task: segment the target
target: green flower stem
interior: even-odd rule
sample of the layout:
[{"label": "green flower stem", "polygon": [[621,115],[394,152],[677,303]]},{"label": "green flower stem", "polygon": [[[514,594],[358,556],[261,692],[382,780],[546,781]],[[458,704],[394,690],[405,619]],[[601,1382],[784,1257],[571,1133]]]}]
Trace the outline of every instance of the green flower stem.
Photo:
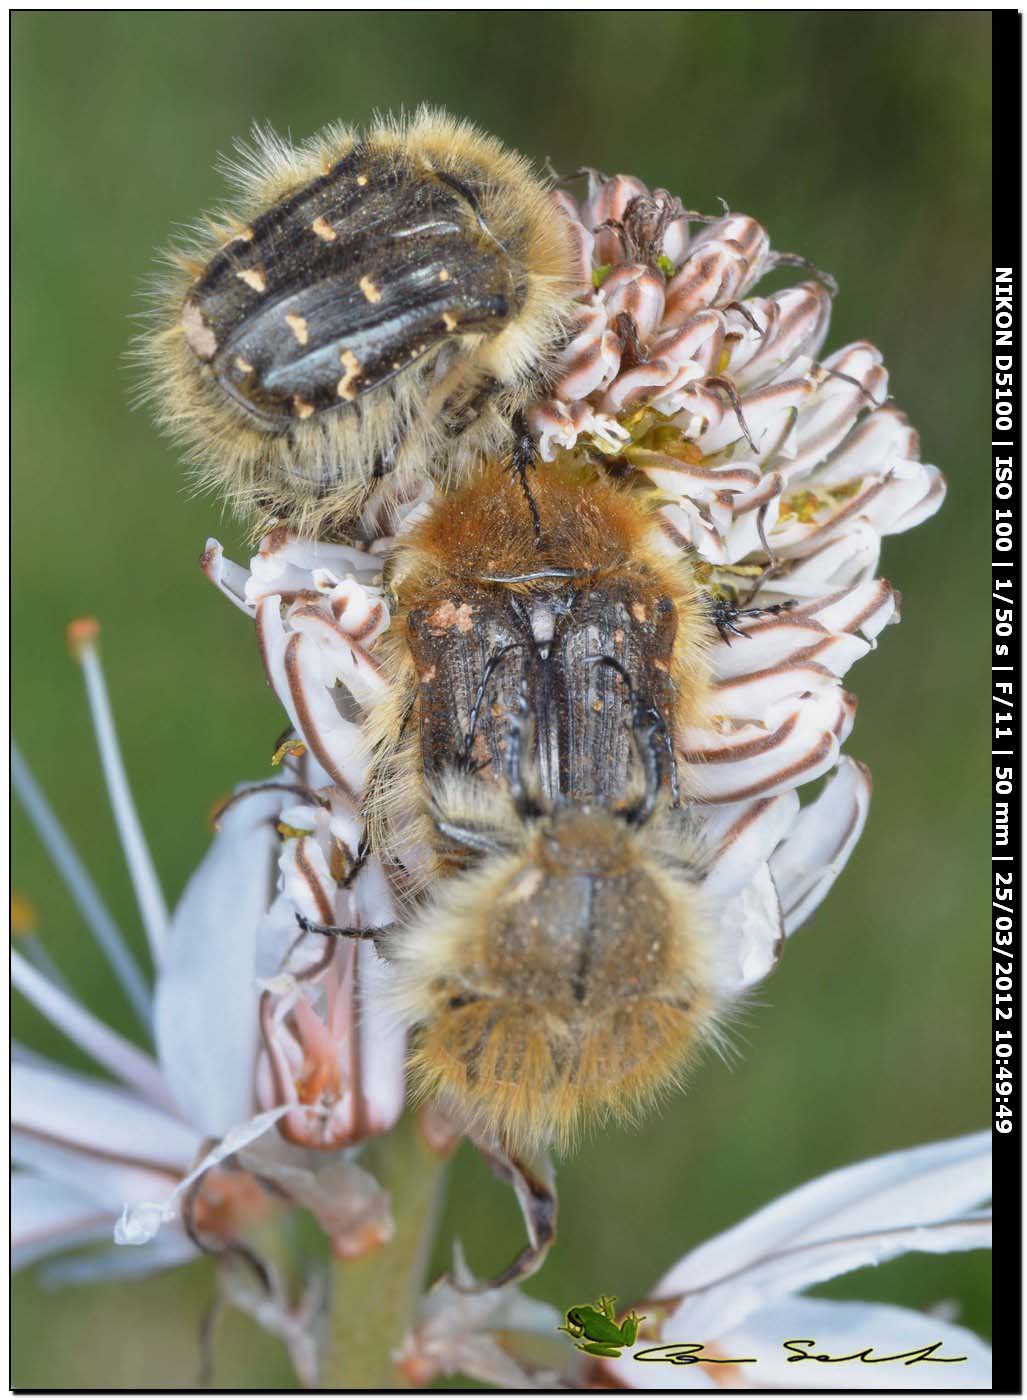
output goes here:
[{"label": "green flower stem", "polygon": [[414,1321],[417,1301],[422,1291],[442,1195],[447,1158],[430,1148],[420,1129],[417,1114],[408,1112],[392,1132],[370,1142],[359,1161],[390,1194],[395,1233],[391,1241],[362,1258],[334,1262],[330,1330],[320,1384],[323,1389],[406,1388],[408,1383],[391,1359]]}]

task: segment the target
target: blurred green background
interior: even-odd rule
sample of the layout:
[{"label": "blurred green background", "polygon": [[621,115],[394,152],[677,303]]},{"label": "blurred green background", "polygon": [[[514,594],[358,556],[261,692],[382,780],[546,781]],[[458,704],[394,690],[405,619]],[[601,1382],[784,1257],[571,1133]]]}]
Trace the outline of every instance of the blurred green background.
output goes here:
[{"label": "blurred green background", "polygon": [[[690,1090],[638,1132],[607,1130],[562,1167],[560,1243],[530,1291],[563,1308],[605,1291],[637,1297],[688,1247],[816,1173],[866,1156],[986,1126],[989,1100],[986,764],[988,374],[991,18],[985,14],[765,13],[21,14],[14,15],[14,727],[20,743],[116,913],[144,950],[99,776],[80,679],[64,648],[65,623],[96,614],[128,768],[168,895],[175,897],[206,846],[206,810],[239,779],[261,775],[281,721],[244,620],[203,581],[195,561],[211,532],[242,558],[241,531],[210,500],[191,498],[172,450],[128,403],[133,379],[123,359],[152,249],[223,194],[211,163],[259,118],[301,138],[332,118],[361,123],[375,110],[439,102],[564,171],[586,164],[634,173],[681,194],[691,207],[716,209],[719,196],[765,223],[776,247],[804,252],[840,281],[830,345],[868,336],[885,351],[894,395],[922,432],[924,456],[947,471],[951,496],[935,521],[886,543],[883,570],[905,593],[904,621],[849,678],[862,703],[849,751],[871,764],[876,786],[869,827],[843,878],[744,1018],[735,1067],[710,1060]],[[195,1379],[196,1330],[211,1284],[203,1264],[153,1282],[42,1294],[30,1275],[14,1289],[13,1383],[21,1387],[183,1386]],[[134,1023],[20,812],[15,812],[15,883],[39,907],[44,943],[89,1005],[131,1036]],[[956,1298],[969,1325],[988,1332],[989,1258],[979,1255],[910,1259],[827,1290],[920,1306]],[[466,1148],[453,1169],[437,1264],[458,1232],[479,1271],[493,1271],[520,1247],[520,1221],[508,1194]],[[276,1345],[236,1317],[219,1334],[219,1384],[287,1385],[290,1372]],[[85,1063],[17,998],[14,1031],[36,1049]]]}]

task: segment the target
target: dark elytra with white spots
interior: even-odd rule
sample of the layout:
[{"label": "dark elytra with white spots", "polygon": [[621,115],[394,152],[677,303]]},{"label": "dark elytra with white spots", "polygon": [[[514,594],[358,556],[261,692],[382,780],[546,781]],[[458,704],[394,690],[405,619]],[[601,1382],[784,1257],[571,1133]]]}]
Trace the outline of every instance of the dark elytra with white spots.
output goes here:
[{"label": "dark elytra with white spots", "polygon": [[213,258],[187,297],[182,319],[188,343],[234,401],[271,429],[344,405],[397,375],[446,340],[465,333],[497,333],[522,306],[526,291],[513,260],[482,222],[474,183],[417,165],[399,151],[384,151],[360,144],[326,174],[267,210]]}]

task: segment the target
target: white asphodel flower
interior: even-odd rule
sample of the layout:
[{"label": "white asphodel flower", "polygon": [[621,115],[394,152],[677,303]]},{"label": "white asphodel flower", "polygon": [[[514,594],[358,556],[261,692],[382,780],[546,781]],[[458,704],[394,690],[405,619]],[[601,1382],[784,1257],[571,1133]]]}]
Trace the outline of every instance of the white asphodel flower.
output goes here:
[{"label": "white asphodel flower", "polygon": [[[710,591],[738,608],[779,610],[743,623],[744,639],[727,630],[713,652],[716,718],[682,737],[691,793],[708,804],[714,832],[729,836],[776,800],[782,837],[793,820],[823,842],[803,848],[801,865],[781,849],[753,866],[746,894],[750,920],[760,919],[767,937],[776,918],[767,869],[781,899],[781,932],[788,933],[806,917],[827,889],[817,871],[836,873],[858,836],[869,796],[868,776],[838,757],[852,728],[856,702],[841,685],[850,666],[874,648],[880,629],[898,619],[898,594],[876,574],[882,536],[907,530],[935,513],[946,488],[938,468],[920,463],[917,434],[887,399],[887,375],[876,348],[861,341],[818,360],[828,327],[834,284],[822,275],[766,297],[749,295],[760,278],[777,267],[810,264],[771,250],[769,236],[753,218],[735,213],[697,222],[672,196],[625,175],[606,180],[593,171],[581,205],[562,192],[556,198],[579,248],[580,308],[576,332],[562,358],[551,392],[529,415],[545,459],[598,451],[649,480],[663,501],[661,516],[670,546],[688,550]],[[838,768],[823,800],[836,823],[793,804],[795,788]],[[800,894],[793,883],[801,871],[809,884]]]},{"label": "white asphodel flower", "polygon": [[[943,1315],[872,1302],[839,1301],[806,1296],[812,1286],[911,1252],[938,1254],[991,1247],[991,1212],[978,1208],[991,1194],[990,1133],[984,1133],[901,1151],[838,1170],[805,1184],[686,1254],[633,1309],[643,1318],[634,1343],[613,1349],[621,1355],[598,1358],[566,1347],[562,1362],[540,1344],[553,1337],[561,1318],[552,1309],[524,1297],[513,1285],[470,1297],[443,1281],[422,1300],[420,1321],[405,1341],[398,1360],[414,1385],[455,1372],[507,1387],[549,1389],[556,1375],[570,1388],[651,1389],[986,1389],[991,1386],[991,1352],[981,1338]],[[466,1284],[465,1271],[458,1260],[455,1277]]]},{"label": "white asphodel flower", "polygon": [[[778,560],[809,559],[861,521],[862,571],[872,574],[879,536],[909,529],[939,508],[946,488],[937,468],[919,463],[918,438],[901,414],[886,403],[888,378],[879,351],[863,340],[817,360],[827,333],[835,285],[822,275],[762,298],[748,295],[762,277],[782,266],[813,267],[804,259],[772,250],[767,232],[750,216],[729,212],[711,221],[690,213],[664,189],[652,192],[635,177],[589,174],[587,196],[580,205],[564,192],[555,197],[579,249],[580,312],[548,398],[531,412],[544,458],[587,442],[617,453],[651,478],[668,496],[667,522],[712,565],[730,565],[768,553]],[[842,562],[836,550],[830,566],[811,566],[825,583]]]},{"label": "white asphodel flower", "polygon": [[[581,304],[577,325],[547,399],[528,414],[544,459],[599,453],[646,478],[660,495],[667,550],[689,552],[699,578],[727,608],[721,639],[710,649],[715,685],[711,719],[681,735],[679,757],[712,857],[704,887],[720,917],[715,958],[724,999],[742,994],[772,970],[787,936],[806,920],[828,892],[860,836],[869,806],[870,774],[840,751],[853,727],[856,703],[842,683],[850,667],[874,648],[881,629],[898,619],[898,594],[876,572],[882,536],[917,525],[941,505],[945,482],[936,468],[919,463],[916,434],[887,402],[887,377],[877,350],[862,341],[821,361],[816,358],[827,332],[833,284],[822,275],[764,298],[747,295],[763,274],[804,260],[772,252],[767,234],[751,217],[733,214],[697,223],[672,196],[626,176],[606,180],[593,173],[582,206],[561,193],[553,197],[580,250]],[[203,563],[209,578],[254,621],[267,676],[335,803],[347,808],[356,824],[368,757],[360,747],[359,716],[383,691],[373,643],[389,621],[378,568],[390,541],[384,537],[365,548],[303,542],[278,529],[265,537],[248,571],[224,559],[217,541],[209,541]],[[389,898],[381,870],[370,860],[342,901],[357,916],[365,899],[381,914]],[[329,881],[311,898],[293,881],[291,892],[308,918],[339,900]],[[430,507],[427,487],[398,526],[404,531]],[[827,778],[815,800],[800,804],[800,787]]]},{"label": "white asphodel flower", "polygon": [[[372,1024],[357,1028],[361,988],[352,948],[298,936],[293,903],[274,888],[321,877],[327,870],[319,841],[331,841],[332,812],[296,805],[307,786],[287,780],[241,788],[224,808],[216,838],[170,918],[138,819],[121,759],[96,645],[96,625],[73,624],[71,642],[83,666],[108,789],[156,971],[153,991],[20,754],[13,756],[14,786],[154,1048],[144,1050],[104,1024],[73,997],[34,936],[11,955],[13,986],[113,1079],[85,1076],[17,1045],[12,1068],[12,1243],[15,1268],[44,1259],[52,1282],[145,1276],[209,1253],[222,1265],[224,1295],[285,1341],[300,1377],[311,1382],[316,1369],[311,1319],[320,1280],[294,1302],[285,1283],[246,1240],[274,1212],[295,1205],[313,1213],[339,1257],[354,1257],[389,1240],[392,1228],[388,1197],[344,1148],[394,1124],[403,1107],[402,1035]],[[376,1055],[361,1055],[361,1036],[375,1036]],[[81,1254],[77,1247],[113,1241],[108,1247]],[[293,830],[310,813],[311,835]]]}]

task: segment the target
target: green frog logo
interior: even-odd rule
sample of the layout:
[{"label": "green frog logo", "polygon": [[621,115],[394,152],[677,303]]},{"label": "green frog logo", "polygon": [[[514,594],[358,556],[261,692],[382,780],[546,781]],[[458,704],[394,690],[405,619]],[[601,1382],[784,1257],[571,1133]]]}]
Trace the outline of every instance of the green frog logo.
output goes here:
[{"label": "green frog logo", "polygon": [[599,1298],[594,1306],[584,1305],[567,1309],[565,1323],[559,1328],[575,1340],[577,1349],[592,1355],[616,1359],[620,1357],[622,1348],[632,1346],[636,1340],[640,1323],[646,1319],[631,1310],[618,1324],[614,1308],[616,1297],[604,1295]]}]

